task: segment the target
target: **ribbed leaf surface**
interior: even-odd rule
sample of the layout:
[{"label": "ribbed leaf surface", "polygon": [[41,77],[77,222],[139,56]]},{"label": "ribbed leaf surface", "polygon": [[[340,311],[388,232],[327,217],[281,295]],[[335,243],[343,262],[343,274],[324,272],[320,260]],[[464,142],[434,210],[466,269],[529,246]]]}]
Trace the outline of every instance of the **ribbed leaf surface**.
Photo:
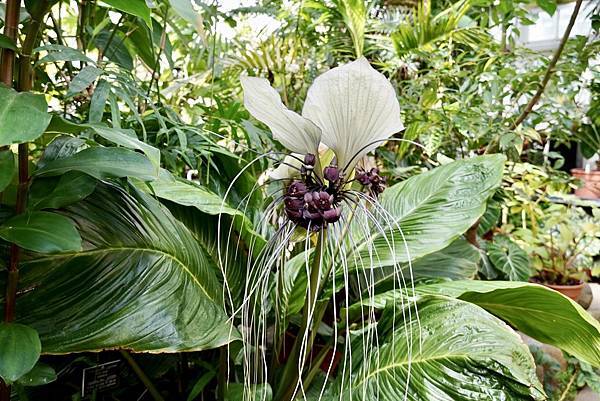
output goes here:
[{"label": "ribbed leaf surface", "polygon": [[486,201],[501,181],[505,157],[501,155],[490,155],[452,162],[411,178],[388,189],[383,193],[381,204],[389,213],[388,220],[379,222],[386,228],[384,236],[380,230],[373,228],[371,236],[357,243],[358,258],[353,257],[354,253],[347,259],[351,267],[369,265],[369,260],[375,260],[376,266],[390,266],[394,264],[407,262],[445,248],[473,225],[485,211]]},{"label": "ribbed leaf surface", "polygon": [[83,240],[83,251],[33,257],[22,266],[20,283],[22,294],[17,303],[17,314],[21,323],[29,324],[39,332],[44,353],[64,353],[119,348],[125,348],[141,352],[170,352],[209,349],[228,343],[236,334],[228,323],[222,305],[221,287],[216,275],[216,267],[207,252],[184,225],[174,218],[168,210],[149,196],[132,190],[133,194],[102,183],[88,199],[64,208],[64,213],[76,222]]},{"label": "ribbed leaf surface", "polygon": [[478,305],[507,322],[517,329],[542,342],[554,345],[564,350],[582,360],[595,366],[600,366],[600,324],[576,302],[551,289],[536,284],[500,281],[456,281],[418,287],[418,293],[441,294],[456,297]]},{"label": "ribbed leaf surface", "polygon": [[[442,401],[509,400],[541,400],[546,398],[536,376],[534,361],[527,348],[516,334],[505,324],[479,307],[463,301],[438,297],[426,297],[418,303],[419,319],[415,318],[414,309],[410,320],[407,313],[403,314],[399,305],[382,321],[379,330],[391,330],[379,337],[379,346],[369,350],[360,370],[353,380],[353,399],[390,401],[403,400],[417,401],[428,400]],[[406,342],[412,335],[413,343],[409,346]]]}]

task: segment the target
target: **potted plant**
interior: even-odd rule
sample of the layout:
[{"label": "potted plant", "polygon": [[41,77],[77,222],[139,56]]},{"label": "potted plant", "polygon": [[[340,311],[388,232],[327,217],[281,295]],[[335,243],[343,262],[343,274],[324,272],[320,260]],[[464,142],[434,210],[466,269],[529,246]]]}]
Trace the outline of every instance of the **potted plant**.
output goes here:
[{"label": "potted plant", "polygon": [[600,210],[591,206],[591,215],[582,207],[559,204],[552,204],[547,208],[538,226],[534,228],[520,228],[513,233],[515,240],[528,252],[535,273],[531,281],[540,283],[558,291],[572,299],[577,300],[585,283],[590,277],[594,264],[594,257],[600,253]]},{"label": "potted plant", "polygon": [[600,84],[592,86],[592,100],[587,115],[589,119],[589,124],[583,124],[576,132],[576,136],[579,141],[582,155],[588,160],[582,168],[571,169],[572,175],[582,181],[582,186],[575,191],[576,195],[582,198],[591,199],[600,199],[600,96],[598,96]]}]

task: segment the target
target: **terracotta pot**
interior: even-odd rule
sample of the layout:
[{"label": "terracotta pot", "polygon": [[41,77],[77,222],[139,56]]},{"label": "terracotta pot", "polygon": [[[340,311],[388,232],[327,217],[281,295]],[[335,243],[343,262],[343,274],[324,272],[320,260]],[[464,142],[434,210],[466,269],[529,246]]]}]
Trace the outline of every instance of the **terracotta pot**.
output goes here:
[{"label": "terracotta pot", "polygon": [[576,178],[582,180],[584,184],[583,187],[577,189],[575,192],[576,195],[582,198],[591,199],[600,199],[600,170],[594,170],[587,172],[583,169],[578,168],[571,170],[571,174]]},{"label": "terracotta pot", "polygon": [[562,285],[546,284],[542,284],[559,292],[565,296],[570,298],[576,302],[580,296],[585,283],[581,283],[576,285]]}]

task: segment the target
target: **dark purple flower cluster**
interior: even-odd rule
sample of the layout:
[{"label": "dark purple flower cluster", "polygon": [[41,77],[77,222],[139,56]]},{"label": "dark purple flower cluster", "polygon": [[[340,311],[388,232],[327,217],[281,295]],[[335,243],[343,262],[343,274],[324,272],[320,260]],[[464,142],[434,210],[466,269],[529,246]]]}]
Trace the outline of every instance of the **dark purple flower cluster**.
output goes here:
[{"label": "dark purple flower cluster", "polygon": [[367,188],[372,196],[376,197],[384,191],[386,186],[386,178],[379,175],[379,169],[375,168],[372,168],[368,171],[357,171],[356,180],[365,187]]},{"label": "dark purple flower cluster", "polygon": [[338,204],[337,198],[340,181],[340,172],[338,168],[334,166],[329,166],[324,169],[323,176],[330,183],[327,187],[313,177],[312,173],[316,160],[315,156],[311,154],[307,154],[304,160],[304,164],[301,169],[302,180],[294,180],[290,183],[284,196],[285,211],[289,219],[299,225],[310,230],[317,231],[328,224],[338,221],[341,215],[341,208]]},{"label": "dark purple flower cluster", "polygon": [[[304,158],[302,167],[300,169],[300,178],[292,180],[287,187],[283,197],[285,213],[290,220],[300,226],[313,231],[318,231],[331,223],[335,223],[340,219],[342,211],[341,204],[343,199],[348,199],[345,194],[349,193],[345,187],[347,183],[344,179],[343,171],[335,165],[329,165],[323,169],[322,175],[314,174],[317,157],[312,154],[307,154]],[[357,170],[356,179],[371,196],[376,197],[385,190],[386,182],[385,177],[380,176],[378,168],[373,168],[367,171],[363,170]]]}]

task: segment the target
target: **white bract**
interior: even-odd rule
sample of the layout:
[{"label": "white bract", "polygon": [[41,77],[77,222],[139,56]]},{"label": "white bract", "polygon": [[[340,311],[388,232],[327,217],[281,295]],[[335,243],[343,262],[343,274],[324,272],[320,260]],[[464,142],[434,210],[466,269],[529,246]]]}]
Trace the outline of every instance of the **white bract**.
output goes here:
[{"label": "white bract", "polygon": [[[318,156],[319,143],[323,143],[335,153],[337,166],[350,172],[357,162],[370,151],[381,145],[382,141],[403,129],[403,125],[400,119],[400,109],[394,89],[387,79],[373,68],[365,58],[361,57],[355,61],[332,69],[317,77],[308,91],[301,115],[290,110],[283,104],[277,91],[271,87],[267,79],[252,77],[242,77],[241,81],[244,92],[244,104],[251,114],[270,128],[275,139],[292,152],[303,155],[310,153]],[[281,177],[281,169],[276,176]]]}]

